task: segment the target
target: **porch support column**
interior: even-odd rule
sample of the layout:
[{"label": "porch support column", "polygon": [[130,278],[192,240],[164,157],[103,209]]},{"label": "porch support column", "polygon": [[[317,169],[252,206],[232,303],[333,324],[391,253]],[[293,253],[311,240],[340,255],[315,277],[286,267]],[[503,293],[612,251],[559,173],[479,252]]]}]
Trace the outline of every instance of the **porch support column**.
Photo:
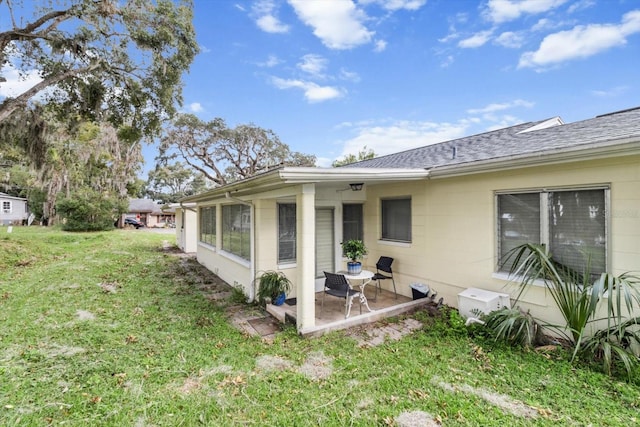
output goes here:
[{"label": "porch support column", "polygon": [[301,185],[301,190],[297,195],[296,199],[297,213],[297,231],[298,239],[297,254],[298,276],[296,293],[297,297],[297,331],[315,326],[315,184],[311,183]]}]

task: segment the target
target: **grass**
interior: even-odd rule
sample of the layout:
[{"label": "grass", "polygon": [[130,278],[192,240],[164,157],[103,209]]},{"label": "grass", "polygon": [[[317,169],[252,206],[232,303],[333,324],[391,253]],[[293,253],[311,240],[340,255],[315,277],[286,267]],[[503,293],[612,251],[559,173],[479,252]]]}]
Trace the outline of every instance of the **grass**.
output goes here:
[{"label": "grass", "polygon": [[[244,334],[232,326],[226,313],[234,297],[216,303],[203,296],[202,288],[217,289],[213,279],[161,247],[164,240],[173,241],[173,236],[140,231],[70,234],[55,229],[14,227],[10,234],[0,227],[0,426],[91,425],[118,426],[190,426],[205,425],[334,426],[409,425],[406,417],[420,410],[446,426],[507,425],[514,426],[578,425],[627,426],[639,423],[640,389],[633,383],[620,382],[602,374],[570,365],[566,353],[541,354],[504,347],[470,337],[441,319],[420,311],[412,316],[424,324],[424,328],[399,340],[364,349],[342,331],[314,339],[301,339],[290,326],[277,335],[272,343]],[[517,408],[534,408],[535,416],[523,416]]]}]

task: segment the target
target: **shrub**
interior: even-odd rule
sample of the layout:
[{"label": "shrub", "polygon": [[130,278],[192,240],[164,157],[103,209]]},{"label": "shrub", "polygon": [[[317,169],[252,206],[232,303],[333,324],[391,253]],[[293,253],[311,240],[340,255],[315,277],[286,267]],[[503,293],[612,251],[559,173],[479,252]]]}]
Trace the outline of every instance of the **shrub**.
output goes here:
[{"label": "shrub", "polygon": [[[507,262],[512,261],[510,275],[520,277],[518,300],[524,291],[535,282],[541,282],[552,297],[565,321],[566,325],[549,325],[569,341],[573,350],[572,361],[578,358],[590,362],[595,360],[601,363],[604,371],[609,374],[614,373],[614,367],[621,367],[630,377],[639,364],[639,360],[634,351],[634,346],[640,345],[640,340],[636,330],[640,324],[640,319],[632,316],[640,308],[640,277],[627,273],[617,276],[605,272],[594,280],[590,270],[590,259],[586,254],[584,271],[575,271],[555,261],[545,245],[533,244],[524,244],[513,249],[507,256]],[[607,327],[599,329],[592,335],[587,335],[588,327],[602,321],[606,322]],[[598,309],[604,305],[606,309],[604,318],[596,317]],[[633,313],[631,318],[627,318],[626,313]]]},{"label": "shrub", "polygon": [[114,228],[114,224],[118,216],[126,210],[126,202],[97,192],[92,190],[83,190],[75,193],[70,196],[59,201],[56,206],[57,212],[64,220],[62,229],[66,231],[99,231],[110,230]]},{"label": "shrub", "polygon": [[541,336],[541,329],[538,323],[529,312],[525,313],[518,308],[513,309],[504,308],[494,311],[482,317],[485,324],[485,328],[489,330],[493,338],[496,340],[504,341],[512,345],[527,347],[531,347],[535,345],[540,344],[543,340]]}]

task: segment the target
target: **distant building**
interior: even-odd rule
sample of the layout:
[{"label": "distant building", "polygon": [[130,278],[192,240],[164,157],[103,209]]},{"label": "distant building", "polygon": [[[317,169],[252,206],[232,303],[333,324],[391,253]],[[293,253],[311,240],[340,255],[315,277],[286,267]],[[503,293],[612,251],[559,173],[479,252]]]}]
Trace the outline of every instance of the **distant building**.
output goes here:
[{"label": "distant building", "polygon": [[162,210],[163,204],[150,199],[130,199],[128,212],[124,214],[120,224],[122,227],[125,218],[133,218],[142,222],[147,227],[168,227],[175,224],[175,212],[165,212]]},{"label": "distant building", "polygon": [[29,215],[27,203],[27,199],[18,197],[11,196],[5,193],[0,192],[0,225],[20,225],[26,222]]}]

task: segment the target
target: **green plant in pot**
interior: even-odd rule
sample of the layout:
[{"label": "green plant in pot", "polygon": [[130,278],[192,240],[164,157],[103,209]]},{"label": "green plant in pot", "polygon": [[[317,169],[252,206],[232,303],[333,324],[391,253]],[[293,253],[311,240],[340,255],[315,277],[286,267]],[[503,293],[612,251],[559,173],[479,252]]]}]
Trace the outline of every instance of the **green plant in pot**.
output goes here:
[{"label": "green plant in pot", "polygon": [[351,239],[341,243],[344,255],[350,260],[347,264],[347,270],[349,274],[359,274],[362,270],[362,265],[360,261],[367,252],[366,246],[365,246],[363,241],[358,239]]},{"label": "green plant in pot", "polygon": [[259,288],[257,293],[258,301],[262,304],[266,303],[268,298],[273,305],[282,305],[286,297],[286,293],[290,292],[292,283],[283,272],[273,271],[265,271],[258,279]]}]

